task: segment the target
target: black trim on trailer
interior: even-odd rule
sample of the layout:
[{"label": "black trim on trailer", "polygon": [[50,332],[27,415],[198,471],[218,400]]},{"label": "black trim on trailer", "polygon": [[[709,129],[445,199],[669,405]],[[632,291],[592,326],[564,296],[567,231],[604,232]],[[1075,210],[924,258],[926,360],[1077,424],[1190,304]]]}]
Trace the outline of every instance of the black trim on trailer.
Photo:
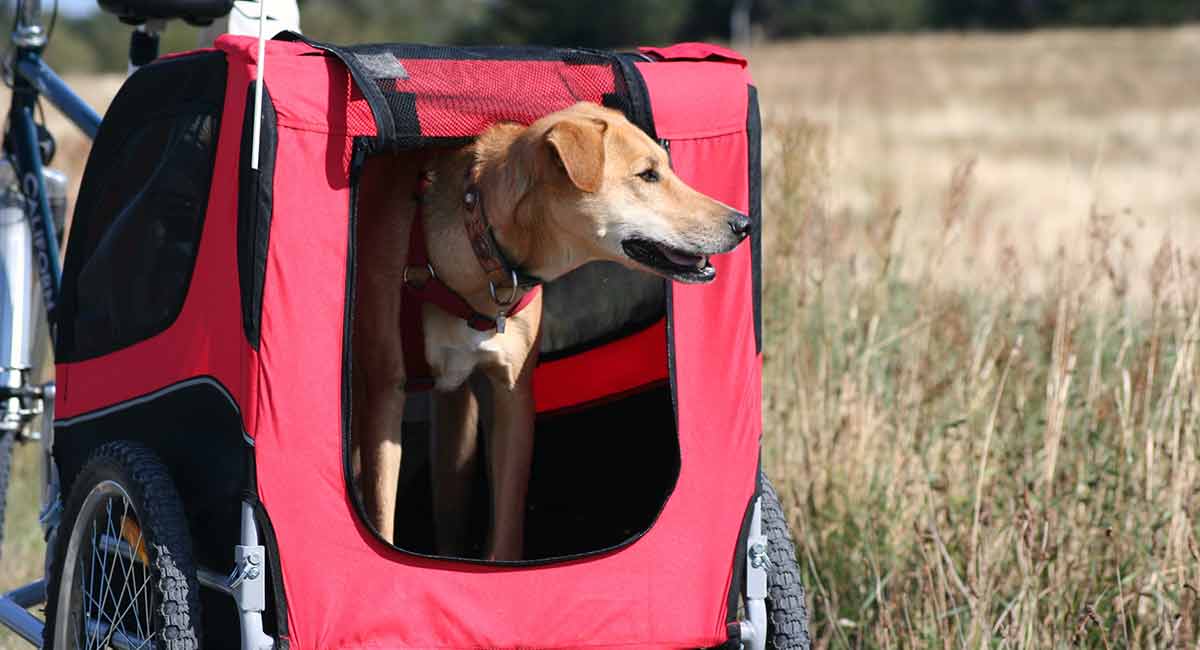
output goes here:
[{"label": "black trim on trailer", "polygon": [[241,142],[238,199],[237,244],[237,257],[243,326],[246,337],[252,348],[258,351],[260,342],[262,304],[273,207],[273,182],[276,162],[277,138],[276,112],[267,87],[263,86],[262,120],[260,136],[259,170],[252,169],[252,147],[254,127],[255,82],[250,82],[244,116]]},{"label": "black trim on trailer", "polygon": [[748,84],[747,137],[749,169],[749,217],[752,223],[751,242],[753,318],[756,348],[757,352],[762,353],[762,233],[763,227],[762,204],[761,121],[757,88]]},{"label": "black trim on trailer", "polygon": [[642,75],[635,64],[639,60],[644,60],[639,54],[617,53],[615,56],[625,80],[630,100],[630,120],[656,141],[660,140],[657,134],[651,107],[648,88]]},{"label": "black trim on trailer", "polygon": [[[198,376],[177,382],[144,394],[98,409],[68,418],[56,419],[54,425],[56,429],[69,427],[110,415],[117,412],[137,406],[179,390],[199,385],[206,385],[215,389],[240,416],[240,409],[232,395],[219,381],[210,376]],[[242,436],[249,446],[253,446],[253,442],[242,428]]]},{"label": "black trim on trailer", "polygon": [[[421,60],[480,60],[503,61],[560,61],[568,65],[596,65],[611,64],[614,51],[574,47],[524,46],[491,45],[485,46],[434,46],[399,43],[372,43],[337,48],[351,54],[372,54],[385,52],[397,54],[399,58]],[[286,32],[276,37],[285,40],[303,40],[294,38],[292,32]]]},{"label": "black trim on trailer", "polygon": [[360,521],[378,540],[383,541],[367,513],[362,499],[355,488],[351,455],[353,414],[352,410],[353,356],[352,352],[354,319],[353,314],[356,300],[357,248],[356,243],[358,204],[362,170],[371,140],[365,136],[354,139],[351,163],[349,173],[349,200],[345,298],[343,321],[342,364],[342,435],[343,477],[350,501]]}]

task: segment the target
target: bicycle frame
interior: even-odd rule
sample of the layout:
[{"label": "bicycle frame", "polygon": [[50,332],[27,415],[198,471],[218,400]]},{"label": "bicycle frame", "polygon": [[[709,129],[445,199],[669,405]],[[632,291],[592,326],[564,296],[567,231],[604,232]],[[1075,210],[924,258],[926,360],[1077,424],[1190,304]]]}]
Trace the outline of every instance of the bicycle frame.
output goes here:
[{"label": "bicycle frame", "polygon": [[[19,190],[18,200],[5,205],[0,216],[0,304],[0,360],[0,435],[22,436],[37,415],[44,415],[41,435],[44,478],[41,521],[48,532],[57,523],[59,503],[58,483],[51,456],[54,382],[43,385],[32,384],[33,352],[36,343],[37,303],[33,298],[35,274],[52,339],[61,285],[60,248],[45,179],[39,128],[33,114],[43,96],[91,138],[95,138],[101,119],[40,57],[47,40],[41,25],[41,0],[18,0],[16,25],[12,37],[12,95],[4,144]],[[39,581],[0,597],[0,621],[30,643],[40,644],[42,623],[24,609],[44,600],[44,583]]]},{"label": "bicycle frame", "polygon": [[9,115],[9,137],[13,138],[13,161],[22,191],[32,209],[33,241],[38,276],[49,321],[54,324],[61,282],[59,248],[42,172],[43,165],[34,114],[39,97],[44,96],[90,138],[94,138],[102,118],[69,88],[67,84],[41,60],[41,51],[45,43],[45,36],[40,34],[40,24],[24,21],[40,19],[40,6],[32,12],[27,7],[40,5],[39,0],[26,0],[18,9],[19,21],[13,40],[16,47],[12,99]]},{"label": "bicycle frame", "polygon": [[[12,95],[5,143],[24,202],[25,224],[12,226],[19,231],[28,228],[28,239],[32,244],[32,264],[41,293],[41,300],[53,336],[61,283],[60,249],[45,182],[38,127],[33,114],[43,96],[91,138],[95,136],[101,116],[75,94],[59,76],[43,62],[40,55],[47,39],[40,24],[41,12],[40,0],[18,1],[16,27],[13,34]],[[24,288],[30,286],[28,263],[21,263],[26,269],[6,268],[11,297],[4,324],[9,343],[0,356],[0,371],[3,375],[0,414],[17,408],[18,404],[41,400],[41,395],[28,384],[27,374],[32,365],[31,352],[33,339],[34,303],[24,298]],[[17,232],[3,239],[5,257],[13,261],[7,266],[14,267],[28,256],[28,248],[24,248],[25,232]],[[26,408],[22,420],[30,421],[38,409]],[[10,423],[19,419],[10,412],[5,417]]]},{"label": "bicycle frame", "polygon": [[[47,39],[41,27],[41,0],[17,0],[17,24],[13,33],[12,92],[5,143],[20,190],[21,205],[0,207],[0,338],[0,383],[0,435],[5,435],[4,422],[16,422],[18,433],[40,413],[44,415],[41,437],[44,482],[41,522],[47,536],[56,533],[61,503],[56,467],[52,459],[54,382],[33,386],[30,375],[33,363],[35,301],[28,298],[36,274],[47,321],[54,334],[61,284],[60,247],[45,181],[39,129],[33,114],[43,96],[91,139],[95,137],[102,119],[40,58]],[[265,606],[265,576],[260,567],[265,557],[251,504],[242,502],[239,545],[235,546],[235,571],[229,577],[200,567],[197,578],[203,587],[231,596],[238,605],[243,649],[264,650],[274,647],[274,640],[263,632],[262,611]],[[44,623],[26,610],[46,601],[45,580],[39,580],[0,596],[0,627],[6,627],[36,646],[41,643]],[[157,56],[157,36],[152,26],[138,31],[151,40],[151,60]],[[5,281],[19,292],[5,303]]]}]

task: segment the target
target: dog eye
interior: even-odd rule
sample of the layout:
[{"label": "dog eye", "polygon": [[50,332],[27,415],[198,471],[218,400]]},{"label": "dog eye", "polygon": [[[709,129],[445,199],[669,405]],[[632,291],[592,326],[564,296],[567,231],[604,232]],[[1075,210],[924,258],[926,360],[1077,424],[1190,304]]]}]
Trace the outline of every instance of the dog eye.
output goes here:
[{"label": "dog eye", "polygon": [[637,176],[647,183],[655,183],[659,181],[660,177],[657,171],[653,168],[649,168],[644,171],[637,174]]}]

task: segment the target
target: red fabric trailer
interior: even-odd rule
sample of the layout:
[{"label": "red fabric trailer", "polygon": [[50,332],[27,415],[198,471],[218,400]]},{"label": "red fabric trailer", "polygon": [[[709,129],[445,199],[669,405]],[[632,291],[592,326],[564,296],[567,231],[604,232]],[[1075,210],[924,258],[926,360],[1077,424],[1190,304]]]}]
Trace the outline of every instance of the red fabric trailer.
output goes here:
[{"label": "red fabric trailer", "polygon": [[[295,38],[267,42],[260,171],[249,168],[257,48],[253,39],[225,36],[212,49],[168,58],[134,75],[112,106],[89,163],[67,257],[59,346],[56,460],[66,484],[98,443],[132,435],[163,456],[183,497],[200,563],[227,571],[238,498],[254,500],[271,558],[270,628],[284,647],[299,648],[710,647],[736,638],[736,605],[750,509],[758,491],[761,400],[759,145],[757,100],[743,57],[722,47],[690,43],[629,54],[545,48],[458,48],[403,45],[332,47]],[[536,371],[537,437],[530,517],[531,560],[507,565],[435,557],[419,543],[421,525],[409,525],[414,543],[392,547],[369,530],[349,481],[347,454],[355,211],[361,165],[372,155],[466,142],[496,121],[528,123],[581,100],[618,108],[668,148],[677,174],[691,186],[753,217],[755,235],[735,251],[712,259],[718,276],[710,285],[684,286],[609,268],[566,277],[546,288],[547,321],[564,323]],[[567,315],[609,287],[638,287],[641,305],[585,334],[572,333]],[[170,151],[173,168],[140,160],[141,147]],[[169,124],[163,136],[144,135],[145,124]],[[131,106],[159,106],[148,116]]]}]

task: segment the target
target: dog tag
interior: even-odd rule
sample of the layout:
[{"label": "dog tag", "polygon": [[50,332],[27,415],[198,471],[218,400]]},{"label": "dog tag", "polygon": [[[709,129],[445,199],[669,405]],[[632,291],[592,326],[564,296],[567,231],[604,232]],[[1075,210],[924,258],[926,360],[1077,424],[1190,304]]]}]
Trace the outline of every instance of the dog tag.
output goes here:
[{"label": "dog tag", "polygon": [[498,313],[495,321],[497,333],[502,334],[505,332],[505,323],[506,317],[505,313],[502,311]]}]

